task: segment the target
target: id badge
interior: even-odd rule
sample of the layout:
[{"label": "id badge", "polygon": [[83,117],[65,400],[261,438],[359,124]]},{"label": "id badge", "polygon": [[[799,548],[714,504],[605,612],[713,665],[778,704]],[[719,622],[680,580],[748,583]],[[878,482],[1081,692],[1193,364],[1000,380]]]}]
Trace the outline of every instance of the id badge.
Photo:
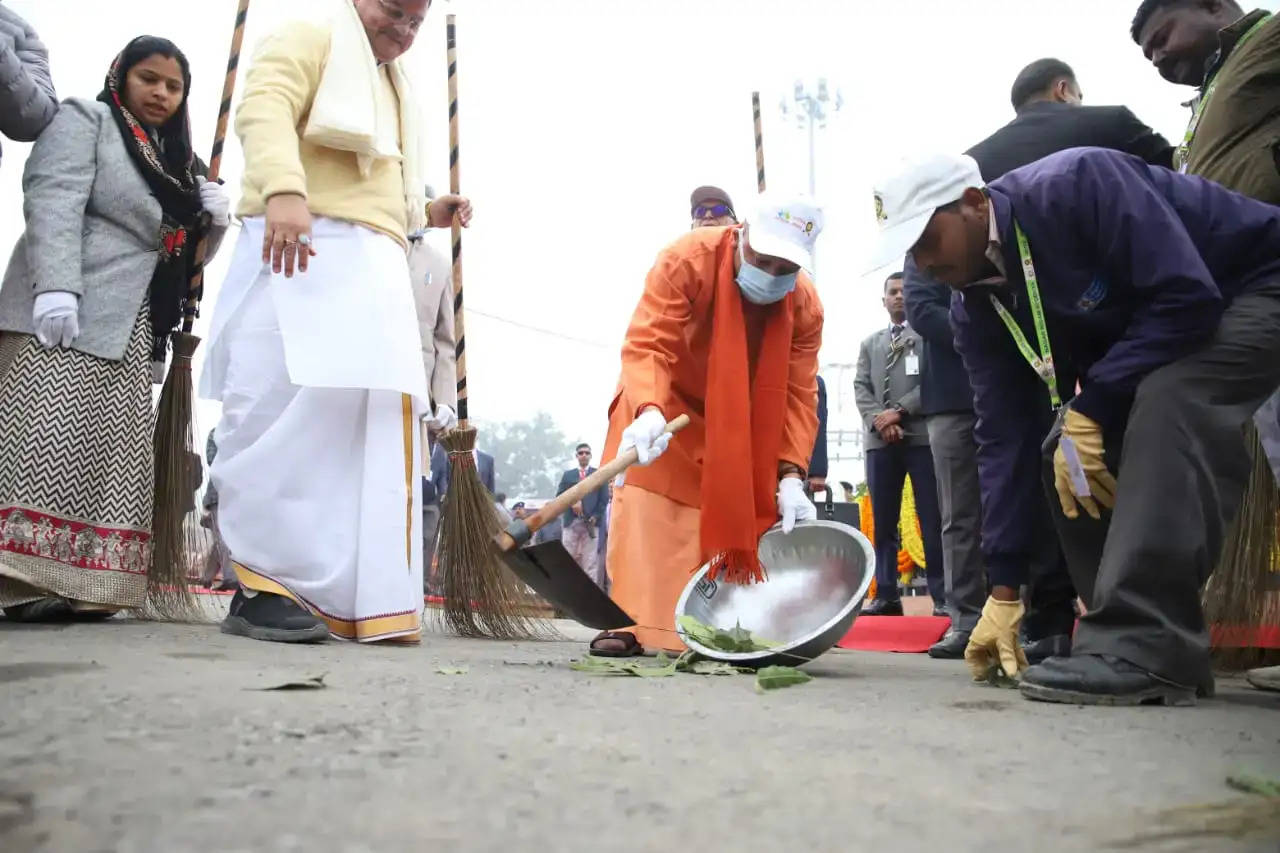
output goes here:
[{"label": "id badge", "polygon": [[918,376],[920,373],[919,356],[913,353],[908,353],[905,358],[905,374],[908,376]]},{"label": "id badge", "polygon": [[1091,497],[1091,490],[1076,447],[1072,439],[1066,436],[1062,436],[1059,441],[1059,446],[1062,451],[1066,463],[1073,494],[1078,497]]}]

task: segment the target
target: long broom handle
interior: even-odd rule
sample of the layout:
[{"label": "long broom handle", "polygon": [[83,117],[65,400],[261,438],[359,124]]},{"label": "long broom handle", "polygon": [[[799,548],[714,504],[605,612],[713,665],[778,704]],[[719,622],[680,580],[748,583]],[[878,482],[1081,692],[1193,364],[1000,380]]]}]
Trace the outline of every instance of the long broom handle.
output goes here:
[{"label": "long broom handle", "polygon": [[[463,294],[462,243],[462,229],[460,219],[455,215],[451,226],[452,246],[452,270],[454,301],[454,315],[458,428],[466,430],[469,426],[464,305]],[[447,16],[446,36],[447,42],[450,150],[450,193],[456,195],[460,194],[459,133],[457,63],[456,16],[451,14]]]},{"label": "long broom handle", "polygon": [[758,191],[763,194],[766,189],[765,164],[763,142],[762,115],[759,91],[754,91],[752,95],[754,125]]},{"label": "long broom handle", "polygon": [[[246,21],[251,0],[239,0],[217,123],[212,154],[208,167],[208,181],[218,180],[229,121],[230,110],[236,84]],[[207,234],[197,246],[195,258],[195,271],[191,281],[189,294],[199,293],[204,281],[204,262],[207,256],[208,242]],[[199,314],[199,301],[192,296],[184,302],[182,331],[188,334],[192,332],[194,320]]]},{"label": "long broom handle", "polygon": [[[532,517],[525,521],[530,535],[535,533],[589,494],[605,486],[620,474],[639,461],[635,448],[630,448],[562,494],[547,503]],[[665,432],[669,434],[678,433],[690,424],[690,417],[683,413],[667,424]],[[503,533],[499,538],[499,545],[504,550],[510,550],[518,544],[509,534]]]}]

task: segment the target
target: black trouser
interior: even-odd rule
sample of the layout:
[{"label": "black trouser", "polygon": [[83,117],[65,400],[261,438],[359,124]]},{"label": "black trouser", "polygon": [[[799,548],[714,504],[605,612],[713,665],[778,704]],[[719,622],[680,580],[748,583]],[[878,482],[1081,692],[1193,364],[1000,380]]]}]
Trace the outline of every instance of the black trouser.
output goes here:
[{"label": "black trouser", "polygon": [[897,563],[897,532],[905,477],[911,475],[917,512],[921,525],[929,592],[937,607],[945,606],[945,582],[941,541],[941,525],[932,453],[927,445],[909,446],[902,441],[888,446],[867,451],[865,463],[872,506],[876,543],[877,598],[890,601],[899,599]]},{"label": "black trouser", "polygon": [[1208,633],[1201,608],[1201,591],[1221,552],[1224,534],[1236,514],[1251,465],[1242,436],[1247,421],[1280,383],[1280,279],[1255,286],[1237,298],[1226,311],[1212,340],[1199,351],[1153,372],[1139,385],[1122,440],[1108,436],[1108,464],[1118,470],[1116,508],[1096,523],[1083,514],[1074,523],[1063,517],[1052,484],[1052,466],[1047,465],[1050,500],[1075,583],[1089,608],[1076,635],[1074,654],[1113,654],[1165,679],[1188,687],[1211,683]]}]

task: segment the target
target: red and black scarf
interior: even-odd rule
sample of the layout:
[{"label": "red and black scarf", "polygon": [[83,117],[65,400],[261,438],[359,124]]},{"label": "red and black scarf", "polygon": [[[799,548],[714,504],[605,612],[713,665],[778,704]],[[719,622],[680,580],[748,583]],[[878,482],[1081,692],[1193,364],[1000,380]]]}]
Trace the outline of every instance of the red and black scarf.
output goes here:
[{"label": "red and black scarf", "polygon": [[125,106],[123,98],[124,83],[129,69],[125,64],[130,51],[127,47],[114,61],[107,75],[105,86],[97,98],[110,107],[127,151],[162,209],[162,223],[157,239],[159,259],[149,286],[149,311],[153,337],[152,360],[164,361],[170,336],[181,320],[185,300],[191,295],[197,302],[202,293],[188,293],[195,270],[195,249],[208,230],[208,218],[204,216],[199,191],[203,165],[193,154],[185,91],[181,108],[162,127],[148,130]]}]

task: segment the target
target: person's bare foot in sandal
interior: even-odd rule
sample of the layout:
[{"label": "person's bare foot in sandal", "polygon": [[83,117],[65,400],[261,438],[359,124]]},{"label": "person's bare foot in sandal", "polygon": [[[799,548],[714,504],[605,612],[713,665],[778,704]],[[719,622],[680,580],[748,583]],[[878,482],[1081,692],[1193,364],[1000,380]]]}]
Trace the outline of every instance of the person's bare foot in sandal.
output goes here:
[{"label": "person's bare foot in sandal", "polygon": [[601,633],[590,642],[589,654],[593,656],[619,658],[639,656],[644,654],[644,650],[633,632],[622,632],[606,631]]}]

